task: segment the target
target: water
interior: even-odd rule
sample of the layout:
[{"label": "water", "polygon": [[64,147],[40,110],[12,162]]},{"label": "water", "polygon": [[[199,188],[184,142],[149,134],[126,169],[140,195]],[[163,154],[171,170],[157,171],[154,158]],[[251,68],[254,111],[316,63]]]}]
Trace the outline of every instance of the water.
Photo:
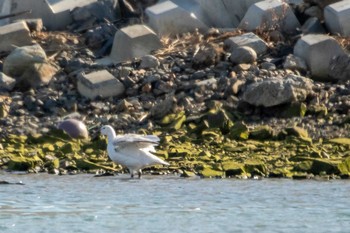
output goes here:
[{"label": "water", "polygon": [[350,181],[343,180],[325,181],[300,181],[281,179],[251,180],[217,179],[184,179],[173,176],[146,176],[141,180],[132,180],[125,175],[95,178],[91,175],[61,176],[39,174],[27,175],[0,175],[0,180],[15,182],[21,181],[26,185],[0,185],[0,232],[28,233],[33,232],[156,232],[316,232],[349,232],[350,226]]}]

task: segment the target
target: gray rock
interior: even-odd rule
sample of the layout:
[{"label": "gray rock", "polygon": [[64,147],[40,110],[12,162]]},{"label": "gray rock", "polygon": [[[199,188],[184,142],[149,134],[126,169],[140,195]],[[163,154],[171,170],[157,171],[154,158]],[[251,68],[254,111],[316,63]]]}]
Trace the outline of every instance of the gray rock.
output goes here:
[{"label": "gray rock", "polygon": [[319,19],[315,17],[312,17],[307,19],[300,29],[303,34],[308,34],[312,33],[317,34],[321,34],[325,33],[325,30],[321,23]]},{"label": "gray rock", "polygon": [[307,70],[307,66],[305,61],[301,58],[292,54],[289,54],[285,59],[284,63],[283,64],[283,68],[286,69],[294,70],[305,71]]},{"label": "gray rock", "polygon": [[251,48],[246,46],[241,46],[243,47],[238,47],[233,49],[231,52],[230,61],[235,64],[239,64],[246,63],[250,64],[255,62],[257,58],[257,55],[255,51]]},{"label": "gray rock", "polygon": [[46,85],[50,82],[54,75],[57,73],[58,69],[54,66],[47,62],[43,62],[45,63],[36,63],[30,64],[27,68],[23,73],[19,79],[19,87],[23,89],[32,88],[37,88],[41,86]]},{"label": "gray rock", "polygon": [[140,68],[146,69],[153,68],[157,68],[160,64],[159,59],[152,55],[146,55],[142,57],[141,58]]},{"label": "gray rock", "polygon": [[16,83],[16,80],[12,78],[1,72],[0,73],[0,90],[3,89],[9,91],[11,91],[14,87]]},{"label": "gray rock", "polygon": [[88,132],[86,125],[82,122],[78,120],[74,119],[67,119],[59,123],[58,128],[66,132],[70,137],[74,138],[87,139],[89,135]]},{"label": "gray rock", "polygon": [[347,81],[345,80],[350,80],[350,55],[344,54],[345,55],[336,56],[331,59],[329,69],[329,76],[332,78],[336,80],[342,80]]},{"label": "gray rock", "polygon": [[39,46],[41,45],[35,44],[37,45],[19,47],[12,51],[10,55],[6,57],[6,58],[3,65],[3,69],[4,73],[14,78],[19,77],[23,74],[25,70],[33,64],[36,63],[41,63],[45,62],[47,58],[46,55],[45,51]]},{"label": "gray rock", "polygon": [[246,102],[255,106],[260,106],[269,107],[276,106],[281,104],[304,101],[308,95],[312,93],[312,89],[313,83],[309,79],[299,76],[291,75],[286,76],[288,77],[280,78],[271,78],[249,84],[243,94],[242,99]]}]

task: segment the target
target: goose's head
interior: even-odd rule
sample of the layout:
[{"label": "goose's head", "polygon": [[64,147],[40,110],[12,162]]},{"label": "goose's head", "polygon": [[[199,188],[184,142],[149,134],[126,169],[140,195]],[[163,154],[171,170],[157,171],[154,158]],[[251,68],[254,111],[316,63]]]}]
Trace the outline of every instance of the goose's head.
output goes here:
[{"label": "goose's head", "polygon": [[102,135],[105,135],[109,137],[113,137],[115,134],[115,132],[113,128],[109,125],[105,125],[103,126],[102,126],[100,131]]}]

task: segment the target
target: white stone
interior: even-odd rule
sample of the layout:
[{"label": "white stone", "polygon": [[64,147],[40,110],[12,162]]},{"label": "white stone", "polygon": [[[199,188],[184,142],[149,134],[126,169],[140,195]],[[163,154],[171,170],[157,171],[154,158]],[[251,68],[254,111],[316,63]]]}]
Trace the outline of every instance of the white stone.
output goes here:
[{"label": "white stone", "polygon": [[115,33],[114,41],[111,52],[110,57],[114,63],[124,62],[130,60],[134,58],[139,58],[145,55],[149,54],[154,50],[156,50],[162,47],[160,40],[156,34],[148,27],[144,25],[134,25],[123,28]]},{"label": "white stone", "polygon": [[31,38],[29,29],[24,21],[19,22],[10,24],[0,27],[0,52],[9,52],[13,50],[17,47],[28,45],[32,44],[33,42],[32,38]]},{"label": "white stone", "polygon": [[328,71],[331,59],[335,56],[341,55],[345,53],[341,46],[337,42],[336,40],[331,37],[326,35],[316,34],[308,34],[299,39],[294,47],[294,55],[295,55],[305,60],[308,67],[314,79],[324,80],[328,80]]},{"label": "white stone", "polygon": [[[2,16],[9,15],[11,12],[11,4],[12,4],[11,0],[0,0],[0,17]],[[0,22],[0,26],[3,26],[10,23],[10,18],[4,18],[6,19],[1,19]]]},{"label": "white stone", "polygon": [[333,4],[328,5],[324,10],[324,16],[326,25],[330,31],[334,34],[338,33],[343,36],[350,36],[350,0],[342,0],[344,1],[337,2]]},{"label": "white stone", "polygon": [[247,33],[246,33],[239,36],[230,37],[224,41],[224,45],[225,49],[229,51],[233,49],[234,48],[242,46],[246,46],[250,47],[255,50],[255,52],[259,55],[263,54],[267,51],[267,46],[265,42],[258,36],[251,32]]},{"label": "white stone", "polygon": [[279,0],[267,0],[260,2],[256,3],[249,7],[247,12],[242,20],[239,25],[239,28],[246,30],[251,31],[258,29],[265,30],[269,30],[279,28],[283,31],[289,33],[294,33],[299,26],[300,28],[300,23],[287,3],[283,2]]},{"label": "white stone", "polygon": [[182,33],[194,31],[197,29],[203,32],[207,30],[208,26],[200,20],[199,16],[200,8],[198,4],[192,1],[184,2],[183,0],[181,6],[171,1],[165,1],[152,6],[147,8],[145,12],[148,18],[148,24],[158,35],[163,36],[174,35]]},{"label": "white stone", "polygon": [[80,94],[85,97],[90,99],[94,99],[99,96],[103,98],[109,97],[120,96],[124,94],[125,88],[123,84],[110,73],[106,70],[102,70],[86,74],[81,74],[78,79],[77,88]]}]

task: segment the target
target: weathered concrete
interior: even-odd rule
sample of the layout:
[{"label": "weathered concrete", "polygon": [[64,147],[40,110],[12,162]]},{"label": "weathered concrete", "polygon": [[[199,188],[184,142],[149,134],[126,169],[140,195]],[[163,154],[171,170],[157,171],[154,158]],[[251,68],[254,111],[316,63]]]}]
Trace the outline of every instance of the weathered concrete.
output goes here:
[{"label": "weathered concrete", "polygon": [[327,6],[324,10],[324,16],[326,25],[329,30],[333,33],[338,33],[343,36],[350,36],[350,0],[344,0]]},{"label": "weathered concrete", "polygon": [[[11,13],[11,2],[12,4],[11,0],[0,0],[0,16],[4,16],[7,15]],[[10,19],[8,18],[0,20],[0,26],[3,26],[10,23]]]},{"label": "weathered concrete", "polygon": [[[12,9],[12,13],[20,12],[22,11],[29,10],[33,11],[31,13],[26,15],[26,18],[41,18],[43,21],[45,27],[50,30],[59,30],[63,29],[72,22],[72,17],[70,11],[76,7],[83,7],[98,1],[99,0],[73,0],[75,1],[69,0],[39,0],[41,1],[35,0],[13,0]],[[17,17],[21,18],[22,16]]]},{"label": "weathered concrete", "polygon": [[99,96],[103,98],[108,97],[116,96],[120,96],[124,93],[125,89],[124,85],[118,80],[110,73],[106,70],[102,70],[86,74],[81,74],[78,79],[77,88],[80,94],[85,97],[90,99],[94,99]]},{"label": "weathered concrete", "polygon": [[242,46],[247,46],[253,49],[257,54],[258,55],[264,54],[267,50],[267,46],[265,42],[258,36],[251,32],[247,33],[246,33],[239,36],[231,37],[227,39],[224,41],[224,45],[225,49],[229,51],[233,49],[234,48]]},{"label": "weathered concrete", "polygon": [[202,14],[200,6],[196,3],[192,1],[176,1],[181,3],[181,5],[176,4],[172,1],[164,1],[148,8],[145,11],[148,18],[148,24],[159,36],[173,35],[180,34],[178,33],[193,32],[196,28],[203,32],[207,30],[208,26],[199,19],[204,17],[200,17],[201,13]]},{"label": "weathered concrete", "polygon": [[30,33],[29,29],[24,21],[19,22],[10,24],[0,27],[0,52],[8,52],[13,50],[17,47],[28,45],[32,44],[32,38],[30,37]]},{"label": "weathered concrete", "polygon": [[277,0],[268,0],[256,3],[249,7],[247,12],[239,25],[239,28],[250,31],[258,29],[263,30],[280,29],[285,32],[290,33],[294,33],[299,26],[300,28],[300,23],[287,3]]},{"label": "weathered concrete", "polygon": [[337,42],[336,40],[331,37],[326,35],[316,34],[309,34],[304,36],[298,40],[294,48],[294,55],[298,56],[305,60],[314,79],[324,80],[328,80],[328,72],[331,59],[335,56],[341,55],[345,53],[342,48]]},{"label": "weathered concrete", "polygon": [[111,51],[110,58],[116,63],[122,62],[143,56],[151,53],[151,51],[158,49],[162,47],[160,40],[154,32],[148,27],[144,25],[133,25],[121,29],[115,34],[113,46]]},{"label": "weathered concrete", "polygon": [[207,26],[211,27],[224,28],[230,28],[235,27],[239,24],[239,20],[233,20],[231,19],[229,11],[222,0],[218,0],[214,1],[210,0],[195,0],[200,6],[202,8],[206,15],[207,21]]}]

